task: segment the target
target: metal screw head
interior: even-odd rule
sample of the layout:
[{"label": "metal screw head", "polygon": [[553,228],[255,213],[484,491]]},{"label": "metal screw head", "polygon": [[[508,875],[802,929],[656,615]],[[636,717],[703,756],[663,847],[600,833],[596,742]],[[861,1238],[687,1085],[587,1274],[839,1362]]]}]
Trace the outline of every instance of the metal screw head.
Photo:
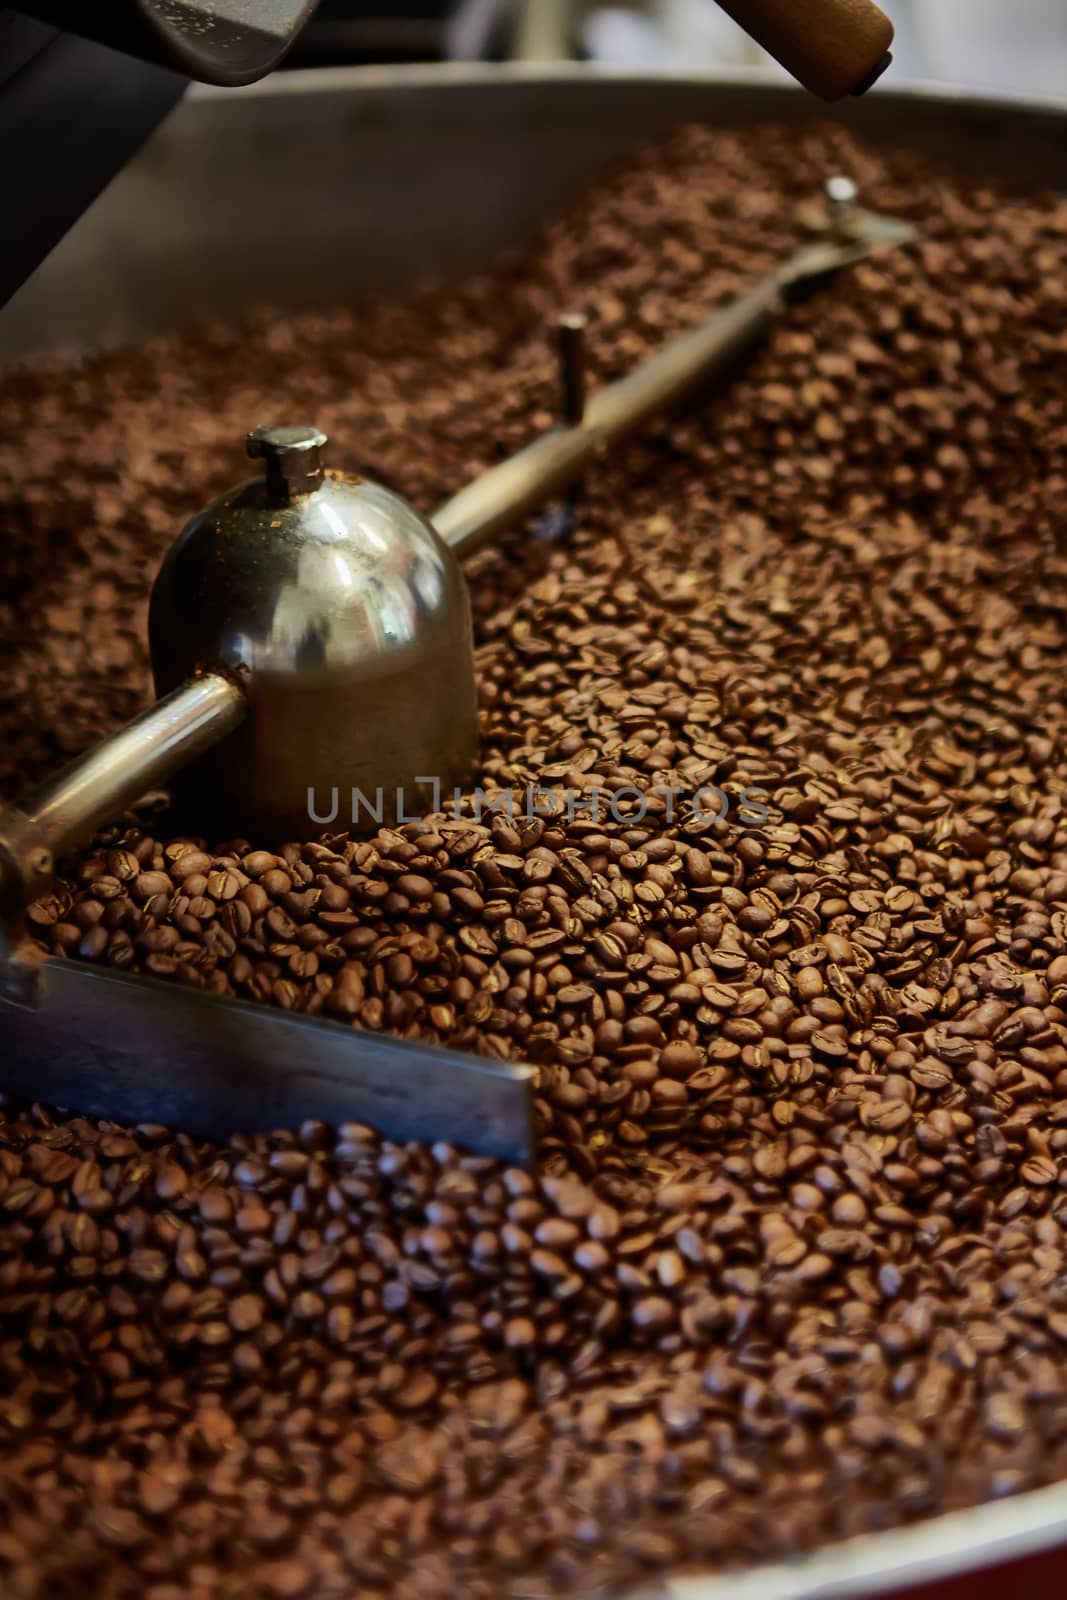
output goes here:
[{"label": "metal screw head", "polygon": [[846,238],[851,235],[860,213],[858,187],[852,179],[843,175],[833,175],[825,182],[824,191],[826,198],[826,229],[833,237]]},{"label": "metal screw head", "polygon": [[827,180],[824,187],[827,203],[828,220],[832,228],[847,228],[855,217],[859,207],[859,194],[858,187],[852,179],[843,175],[834,175]]},{"label": "metal screw head", "polygon": [[852,179],[843,175],[835,175],[826,180],[825,191],[827,198],[832,207],[852,207],[858,203],[859,195],[858,187]]},{"label": "metal screw head", "polygon": [[246,446],[248,457],[265,461],[267,487],[271,498],[281,504],[287,503],[296,495],[312,492],[321,483],[323,474],[320,452],[327,442],[327,437],[319,428],[309,425],[277,425],[258,428],[247,435]]}]

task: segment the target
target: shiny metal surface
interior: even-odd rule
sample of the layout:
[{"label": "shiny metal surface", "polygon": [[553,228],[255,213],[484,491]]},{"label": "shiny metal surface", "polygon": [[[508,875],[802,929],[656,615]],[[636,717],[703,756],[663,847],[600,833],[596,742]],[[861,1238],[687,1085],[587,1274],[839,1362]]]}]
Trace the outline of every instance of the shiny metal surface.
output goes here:
[{"label": "shiny metal surface", "polygon": [[[0,355],[8,359],[60,346],[88,349],[240,312],[252,302],[289,308],[368,302],[483,269],[500,249],[520,246],[608,165],[686,119],[737,129],[768,120],[796,128],[812,121],[811,101],[785,85],[735,73],[663,78],[569,68],[546,70],[454,68],[295,74],[235,96],[205,92],[186,101],[141,157],[112,186],[0,317]],[[1067,1549],[1067,1486],[1060,1485],[989,1506],[828,1548],[805,1560],[765,1563],[743,1574],[668,1577],[649,1589],[662,1600],[859,1600],[878,1595],[1058,1597]],[[1024,185],[1067,188],[1067,107],[926,89],[902,90],[889,78],[874,93],[833,113],[875,146],[909,146],[958,171]],[[273,193],[285,202],[288,234],[300,248],[280,248],[275,214],[260,205],[258,184],[269,156]]]},{"label": "shiny metal surface", "polygon": [[25,971],[21,987],[0,983],[0,1029],[4,1042],[2,1087],[34,1099],[132,1123],[158,1121],[208,1137],[296,1126],[304,1118],[362,1122],[395,1139],[442,1140],[521,1164],[533,1159],[532,1067],[506,1064],[357,1030],[344,1025],[101,968],[50,958]]},{"label": "shiny metal surface", "polygon": [[245,710],[245,695],[235,680],[214,672],[193,677],[26,798],[19,808],[0,810],[0,907],[13,911],[45,890],[50,883],[56,858],[77,844],[85,842],[100,824],[116,816],[153,788],[168,781],[177,770],[239,725]]},{"label": "shiny metal surface", "polygon": [[165,558],[151,594],[149,637],[157,693],[163,696],[206,662],[242,672],[248,712],[240,728],[175,780],[175,796],[199,831],[276,843],[326,830],[371,832],[379,825],[432,808],[435,781],[446,794],[470,774],[477,747],[476,691],[468,595],[458,563],[430,525],[403,500],[378,484],[318,472],[318,443],[303,449],[289,440],[272,445],[259,434],[251,447],[268,456],[269,481],[253,480],[219,498],[189,523]]},{"label": "shiny metal surface", "polygon": [[323,476],[322,452],[328,442],[326,435],[315,426],[261,426],[248,434],[245,451],[251,460],[264,460],[266,487],[272,504],[286,505],[299,493],[309,493],[322,485]]},{"label": "shiny metal surface", "polygon": [[232,86],[250,84],[274,69],[297,40],[300,30],[316,8],[318,0],[104,0],[103,4],[85,0],[24,0],[23,8],[33,15],[117,49],[159,63],[207,83]]}]

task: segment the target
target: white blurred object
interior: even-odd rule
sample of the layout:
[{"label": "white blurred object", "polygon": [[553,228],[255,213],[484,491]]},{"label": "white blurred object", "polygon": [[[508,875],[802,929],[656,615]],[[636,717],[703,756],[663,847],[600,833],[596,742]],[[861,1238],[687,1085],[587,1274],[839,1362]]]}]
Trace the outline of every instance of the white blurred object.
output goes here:
[{"label": "white blurred object", "polygon": [[920,36],[915,14],[925,4],[937,4],[940,0],[919,0],[918,8],[913,0],[877,0],[879,4],[893,22],[896,32],[893,48],[894,63],[883,82],[889,83],[891,78],[916,80],[931,78],[926,49]]},{"label": "white blurred object", "polygon": [[1013,5],[1001,0],[913,0],[910,6],[916,34],[926,58],[927,74],[932,79],[1067,98],[1067,0],[1016,0]]},{"label": "white blurred object", "polygon": [[777,65],[711,0],[647,0],[647,4],[593,6],[586,20],[584,32],[585,46],[594,59],[634,67],[658,67],[681,71],[711,66],[763,66],[779,72]]},{"label": "white blurred object", "polygon": [[714,4],[709,4],[707,0],[662,0],[659,9],[672,65],[679,68],[695,60],[714,60],[717,64],[740,66],[769,63],[770,59],[740,27]]},{"label": "white blurred object", "polygon": [[[919,79],[1046,95],[1067,99],[1067,0],[878,0],[895,24],[894,64],[883,83]],[[786,74],[711,0],[650,0],[644,5],[594,6],[585,23],[585,44],[593,58],[633,67],[668,67],[678,70],[708,66],[759,66],[781,77]]]},{"label": "white blurred object", "polygon": [[667,45],[661,29],[653,18],[642,14],[637,9],[618,7],[596,7],[586,20],[583,32],[584,47],[592,59],[619,67],[635,69],[658,69],[668,65]]}]

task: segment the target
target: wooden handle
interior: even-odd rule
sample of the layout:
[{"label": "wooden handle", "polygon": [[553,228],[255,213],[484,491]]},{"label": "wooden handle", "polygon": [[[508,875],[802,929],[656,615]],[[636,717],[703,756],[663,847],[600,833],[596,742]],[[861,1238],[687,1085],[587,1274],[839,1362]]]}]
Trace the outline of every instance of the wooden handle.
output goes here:
[{"label": "wooden handle", "polygon": [[890,20],[871,0],[719,0],[720,6],[812,93],[831,102],[866,91],[888,64],[895,31]]}]

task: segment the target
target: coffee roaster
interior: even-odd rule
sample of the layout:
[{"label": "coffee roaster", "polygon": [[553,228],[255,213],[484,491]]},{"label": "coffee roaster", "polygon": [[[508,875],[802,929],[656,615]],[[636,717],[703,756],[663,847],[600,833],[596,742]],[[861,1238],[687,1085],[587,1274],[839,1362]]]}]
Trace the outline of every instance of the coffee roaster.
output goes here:
[{"label": "coffee roaster", "polygon": [[[734,83],[641,81],[478,72],[441,79],[420,72],[378,73],[194,97],[17,294],[0,322],[0,353],[10,359],[52,346],[92,347],[167,329],[189,319],[188,286],[196,267],[197,315],[235,315],[251,300],[294,307],[418,286],[427,256],[444,278],[484,265],[499,248],[519,242],[609,161],[680,120],[799,121],[807,112],[792,92]],[[606,446],[719,372],[758,337],[793,290],[905,237],[894,223],[868,216],[845,184],[835,184],[808,252],[616,386],[590,398],[581,391],[581,327],[564,325],[559,424],[517,457],[456,494],[427,525],[387,490],[325,478],[328,445],[313,427],[268,428],[250,439],[266,473],[195,518],[163,569],[152,633],[160,703],[122,736],[5,818],[5,891],[13,911],[50,876],[57,854],[152,783],[188,769],[192,805],[215,738],[250,736],[259,656],[228,660],[206,639],[187,649],[185,582],[196,584],[196,548],[233,517],[239,545],[252,555],[266,525],[280,521],[298,566],[318,505],[338,518],[348,543],[365,534],[367,518],[385,516],[390,541],[436,570],[452,624],[463,612],[457,556],[567,489]],[[448,1138],[523,1160],[531,1155],[528,1070],[425,1049],[154,982],[8,951],[0,1008],[13,1087],[63,1104],[210,1130],[279,1125],[309,1114],[369,1121],[398,1134]],[[1067,1502],[1058,1487],[997,1508],[834,1551],[814,1562],[716,1582],[716,1593],[793,1596],[900,1592],[1060,1546]],[[1062,183],[1064,117],[1059,111],[883,93],[848,112],[871,141],[894,139],[906,118],[910,141],[980,172]],[[182,74],[147,65],[136,138],[183,89]],[[324,641],[302,610],[300,670],[321,670]],[[470,675],[462,642],[448,656],[462,710]],[[301,253],[272,249],[281,199]],[[348,200],[339,248],[337,215],[320,202],[343,187]],[[262,205],[263,147],[270,148],[272,209]],[[105,173],[99,166],[64,216],[68,222]],[[426,753],[410,750],[403,769],[417,779]],[[468,731],[448,742],[459,773]],[[703,1593],[696,1578],[674,1586],[679,1597]],[[447,193],[424,159],[433,146]],[[366,250],[366,218],[374,217],[374,251]],[[412,247],[412,216],[424,230],[418,251]],[[118,249],[126,266],[120,280],[111,267]]]}]

